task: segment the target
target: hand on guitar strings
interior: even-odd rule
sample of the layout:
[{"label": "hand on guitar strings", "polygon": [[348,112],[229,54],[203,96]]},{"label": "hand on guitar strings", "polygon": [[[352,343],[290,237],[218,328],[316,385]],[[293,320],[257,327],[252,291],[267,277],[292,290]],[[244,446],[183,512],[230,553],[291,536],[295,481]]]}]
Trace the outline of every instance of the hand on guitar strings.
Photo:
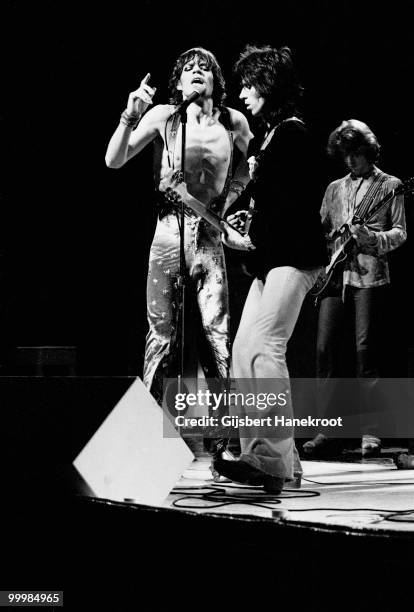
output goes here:
[{"label": "hand on guitar strings", "polygon": [[378,238],[375,232],[370,230],[366,226],[360,225],[350,225],[349,228],[353,238],[356,242],[359,247],[366,248],[374,248],[378,243]]},{"label": "hand on guitar strings", "polygon": [[[248,235],[242,235],[235,230],[228,226],[226,223],[222,222],[222,240],[224,244],[230,248],[237,250],[246,251],[250,251],[255,250],[256,247],[253,245]],[[235,215],[231,215],[228,219],[230,222],[230,218]]]},{"label": "hand on guitar strings", "polygon": [[247,161],[249,166],[249,176],[252,181],[256,180],[257,178],[258,166],[258,162],[255,156],[250,156]]},{"label": "hand on guitar strings", "polygon": [[231,225],[239,230],[239,231],[244,232],[245,230],[246,222],[248,218],[249,212],[248,210],[240,210],[232,214],[227,216],[226,219]]}]

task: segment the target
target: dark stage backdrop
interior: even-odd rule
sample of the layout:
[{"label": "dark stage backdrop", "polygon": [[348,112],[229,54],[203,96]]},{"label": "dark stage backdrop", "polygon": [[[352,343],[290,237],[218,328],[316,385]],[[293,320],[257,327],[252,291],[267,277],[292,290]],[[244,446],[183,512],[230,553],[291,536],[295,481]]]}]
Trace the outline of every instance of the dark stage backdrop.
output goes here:
[{"label": "dark stage backdrop", "polygon": [[[404,179],[414,173],[412,150],[413,131],[411,82],[414,74],[411,21],[403,3],[390,3],[385,12],[378,3],[349,0],[242,3],[222,0],[166,2],[147,1],[110,3],[53,1],[23,2],[2,2],[1,34],[4,96],[1,109],[2,137],[1,221],[2,285],[0,292],[2,341],[12,344],[73,344],[79,346],[80,373],[140,373],[146,330],[145,305],[146,262],[155,221],[152,193],[150,148],[119,171],[106,169],[104,161],[105,148],[125,106],[128,94],[148,71],[158,89],[155,102],[166,102],[168,76],[176,55],[191,46],[203,45],[218,56],[228,82],[228,105],[241,109],[237,88],[231,78],[231,67],[246,42],[291,46],[306,90],[305,112],[322,149],[330,131],[346,118],[358,118],[368,123],[384,146],[380,167]],[[409,347],[413,346],[412,299],[408,294],[412,254],[411,240],[391,258],[394,283],[393,317],[402,355],[401,371],[403,376]],[[235,326],[248,280],[241,278],[238,258],[229,257]],[[326,184],[343,170],[325,162]],[[408,218],[412,220],[411,199],[407,200]],[[305,316],[314,317],[310,309]]]}]

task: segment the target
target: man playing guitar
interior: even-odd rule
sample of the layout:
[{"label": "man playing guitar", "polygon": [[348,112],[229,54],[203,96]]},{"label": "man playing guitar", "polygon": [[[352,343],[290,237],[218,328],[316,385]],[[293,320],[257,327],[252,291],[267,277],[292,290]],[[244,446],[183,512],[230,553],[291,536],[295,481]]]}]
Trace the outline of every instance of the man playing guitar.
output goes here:
[{"label": "man playing guitar", "polygon": [[[342,158],[350,172],[344,177],[331,183],[327,188],[323,201],[321,214],[327,237],[335,254],[342,235],[348,235],[347,257],[337,270],[331,283],[321,296],[318,326],[317,353],[317,366],[319,409],[320,416],[326,416],[332,407],[332,378],[354,375],[339,370],[339,353],[346,332],[351,328],[355,336],[355,377],[377,379],[379,375],[379,343],[387,319],[383,317],[390,279],[387,257],[387,253],[399,247],[406,239],[406,231],[403,195],[395,195],[386,208],[380,208],[368,223],[360,224],[359,219],[369,217],[369,212],[393,190],[399,193],[400,180],[383,172],[375,165],[380,148],[376,137],[367,125],[357,120],[347,120],[331,133],[328,143],[328,153]],[[362,452],[366,455],[379,453],[381,442],[370,428],[376,424],[363,425]],[[328,441],[321,433],[312,440],[304,444],[304,451],[309,455],[316,455],[328,451]],[[364,395],[362,411],[370,406],[370,394],[373,390],[372,384]],[[335,454],[343,443],[339,442],[330,448]]]}]

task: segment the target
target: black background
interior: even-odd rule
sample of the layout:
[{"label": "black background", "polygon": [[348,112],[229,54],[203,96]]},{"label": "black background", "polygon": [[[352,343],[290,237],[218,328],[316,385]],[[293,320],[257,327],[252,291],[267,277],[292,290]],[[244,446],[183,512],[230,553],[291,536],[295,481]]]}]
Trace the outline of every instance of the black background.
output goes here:
[{"label": "black background", "polygon": [[[357,2],[353,0],[243,3],[222,1],[165,3],[146,0],[142,2],[114,2],[107,6],[96,2],[4,2],[1,30],[3,68],[1,216],[0,231],[3,276],[1,293],[3,338],[12,344],[77,344],[81,373],[140,373],[146,329],[145,310],[146,265],[155,219],[151,195],[151,147],[120,170],[107,169],[104,162],[105,148],[132,91],[147,72],[151,72],[151,84],[158,86],[155,102],[167,101],[167,79],[177,54],[198,44],[215,52],[228,82],[228,105],[241,109],[237,87],[231,77],[231,67],[246,42],[291,46],[306,91],[305,114],[322,148],[329,134],[343,119],[357,118],[369,124],[382,144],[380,168],[403,179],[413,175],[412,146],[413,135],[411,87],[414,63],[410,14],[404,3],[392,2],[385,10],[376,2]],[[393,306],[390,313],[400,345],[402,376],[408,360],[408,349],[414,345],[410,292],[412,248],[410,240],[392,256]],[[326,183],[344,173],[342,169],[326,162]],[[411,198],[407,198],[408,222],[412,217]],[[232,285],[246,284],[236,275]]]}]

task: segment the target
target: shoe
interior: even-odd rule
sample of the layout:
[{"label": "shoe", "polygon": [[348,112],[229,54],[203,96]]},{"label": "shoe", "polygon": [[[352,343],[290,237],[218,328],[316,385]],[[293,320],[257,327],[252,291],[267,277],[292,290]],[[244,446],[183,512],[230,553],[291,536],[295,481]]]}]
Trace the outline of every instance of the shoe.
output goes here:
[{"label": "shoe", "polygon": [[293,480],[286,480],[285,483],[285,487],[289,489],[299,489],[301,488],[301,484],[303,473],[302,471],[296,471],[295,469],[294,473]]},{"label": "shoe", "polygon": [[[267,474],[261,470],[251,465],[243,459],[230,458],[228,459],[223,458],[221,453],[217,453],[213,460],[212,469],[218,474],[227,478],[236,483],[253,486],[262,486],[267,493],[271,493],[278,496],[282,491],[285,482],[285,478],[278,477]],[[231,454],[226,451],[226,456]]]},{"label": "shoe", "polygon": [[317,434],[313,440],[307,441],[302,448],[305,458],[328,458],[337,457],[342,454],[344,448],[344,444],[343,440],[334,438],[328,438],[322,434]]},{"label": "shoe", "polygon": [[225,457],[229,460],[235,460],[235,458],[231,451],[228,448],[230,440],[227,438],[220,438],[216,443],[212,453],[213,454],[213,458],[209,467],[212,474],[213,480],[216,483],[231,482],[231,479],[221,475],[214,467],[214,462],[217,457],[221,455],[222,458]]},{"label": "shoe", "polygon": [[[217,436],[205,438],[203,438],[203,446],[205,451],[214,456],[221,450],[225,450],[228,448],[236,451],[241,449],[239,444],[237,449],[236,443],[239,441],[229,438],[223,437],[223,429],[217,428]],[[214,430],[210,428],[210,433],[214,433]]]},{"label": "shoe", "polygon": [[377,457],[381,455],[381,441],[378,437],[370,435],[363,435],[361,445],[361,452],[362,456],[367,457]]},{"label": "shoe", "polygon": [[217,438],[203,438],[203,447],[204,451],[210,454],[214,454],[216,451],[217,446],[221,439]]},{"label": "shoe", "polygon": [[413,470],[414,468],[414,455],[409,453],[402,453],[394,460],[396,465],[398,469],[409,470]]},{"label": "shoe", "polygon": [[316,456],[321,449],[322,451],[322,447],[326,446],[328,438],[322,434],[317,434],[313,439],[303,444],[302,448],[305,454],[308,455]]}]

